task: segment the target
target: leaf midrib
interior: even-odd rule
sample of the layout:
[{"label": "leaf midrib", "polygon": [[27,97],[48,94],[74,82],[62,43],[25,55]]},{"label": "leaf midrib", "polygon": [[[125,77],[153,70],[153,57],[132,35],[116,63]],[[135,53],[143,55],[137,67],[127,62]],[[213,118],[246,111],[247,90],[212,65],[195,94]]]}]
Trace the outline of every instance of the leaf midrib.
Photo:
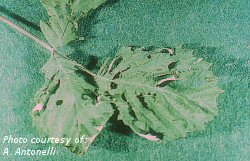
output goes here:
[{"label": "leaf midrib", "polygon": [[[76,95],[75,97],[73,93],[74,93],[72,88],[71,85],[70,80],[68,76],[68,73],[64,70],[63,66],[55,56],[55,59],[58,65],[59,69],[60,70],[65,74],[67,86],[70,88],[71,92],[72,93],[74,97],[74,101],[72,102],[74,102],[73,107],[76,118],[76,123],[77,125],[75,126],[80,127],[79,124],[79,119],[77,113],[77,109],[75,101],[76,99]],[[79,131],[79,133],[81,133],[80,129],[78,129]],[[60,55],[59,53],[58,55]]]}]

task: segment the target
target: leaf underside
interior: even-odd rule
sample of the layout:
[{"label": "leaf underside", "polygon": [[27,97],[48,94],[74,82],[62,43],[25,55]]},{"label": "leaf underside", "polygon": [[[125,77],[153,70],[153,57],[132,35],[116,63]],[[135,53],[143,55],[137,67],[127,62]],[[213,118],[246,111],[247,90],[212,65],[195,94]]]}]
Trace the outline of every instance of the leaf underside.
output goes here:
[{"label": "leaf underside", "polygon": [[218,113],[216,98],[223,91],[217,87],[217,79],[210,70],[211,64],[200,59],[196,58],[192,55],[192,50],[183,49],[180,47],[176,49],[175,54],[164,49],[155,49],[151,51],[147,51],[141,48],[132,48],[124,47],[119,50],[115,59],[108,65],[103,65],[96,80],[99,87],[99,94],[105,96],[107,93],[113,97],[113,102],[116,106],[119,112],[119,118],[136,133],[145,138],[156,141],[161,140],[170,140],[186,136],[188,132],[205,129],[205,123],[213,119]]}]

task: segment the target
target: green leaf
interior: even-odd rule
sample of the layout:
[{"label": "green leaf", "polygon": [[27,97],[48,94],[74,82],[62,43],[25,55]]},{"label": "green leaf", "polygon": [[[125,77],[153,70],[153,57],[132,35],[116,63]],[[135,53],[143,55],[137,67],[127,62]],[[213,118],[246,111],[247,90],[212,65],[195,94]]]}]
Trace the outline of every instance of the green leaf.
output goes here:
[{"label": "green leaf", "polygon": [[[100,132],[109,118],[113,113],[111,105],[98,97],[96,90],[96,86],[83,77],[82,71],[79,69],[80,65],[58,54],[54,54],[44,66],[43,69],[46,79],[45,85],[37,92],[35,100],[36,100],[37,104],[33,111],[33,123],[39,133],[43,136],[59,138],[71,138],[71,142],[66,145],[73,152],[79,154],[83,154],[88,148],[95,138]],[[74,141],[75,138],[81,138],[82,136],[88,141],[76,144]]]},{"label": "green leaf", "polygon": [[93,9],[95,9],[106,1],[107,0],[64,0],[60,1],[56,0],[42,0],[43,5],[46,9],[49,16],[49,22],[48,24],[42,21],[40,22],[40,26],[42,31],[50,45],[56,49],[60,47],[62,47],[66,45],[70,42],[79,39],[78,35],[78,22],[80,18],[85,16]]},{"label": "green leaf", "polygon": [[56,49],[65,45],[72,41],[77,39],[77,29],[74,25],[74,20],[71,19],[71,15],[66,10],[66,3],[62,1],[49,1],[47,2],[43,1],[43,4],[47,11],[49,16],[49,22],[48,24],[42,21],[40,22],[40,26],[42,31],[50,45]]},{"label": "green leaf", "polygon": [[197,130],[203,130],[206,123],[210,121],[218,114],[218,110],[216,101],[217,97],[222,91],[217,85],[217,79],[210,70],[211,64],[200,59],[194,57],[191,50],[177,48],[175,54],[169,49],[155,49],[151,51],[144,49],[123,47],[119,50],[115,59],[107,66],[107,62],[102,66],[96,78],[97,83],[99,87],[99,94],[103,97],[107,96],[111,97],[119,112],[119,119],[123,121],[126,125],[130,126],[134,132],[147,139],[156,141],[161,139],[166,140],[171,140],[180,137],[185,137],[187,133]]},{"label": "green leaf", "polygon": [[85,17],[87,14],[87,13],[94,9],[98,8],[101,5],[107,1],[108,0],[77,0],[73,1],[73,2],[71,6],[72,11],[73,10],[76,15],[79,15],[77,14],[82,13]]},{"label": "green leaf", "polygon": [[216,101],[217,97],[222,91],[217,85],[218,81],[210,69],[212,64],[193,56],[193,51],[178,47],[174,53],[170,48],[149,50],[141,48],[134,48],[122,47],[112,61],[105,61],[96,75],[75,62],[57,53],[53,55],[43,68],[46,78],[45,86],[36,94],[36,100],[37,104],[33,111],[33,122],[39,133],[45,136],[63,138],[79,138],[85,136],[90,141],[82,144],[77,144],[72,141],[69,145],[64,145],[70,148],[72,152],[79,154],[83,154],[99,133],[113,113],[113,106],[119,111],[118,119],[122,120],[126,125],[130,126],[133,131],[144,138],[155,141],[162,140],[170,140],[186,136],[188,132],[204,129],[206,123],[210,121],[218,114],[218,110]]}]

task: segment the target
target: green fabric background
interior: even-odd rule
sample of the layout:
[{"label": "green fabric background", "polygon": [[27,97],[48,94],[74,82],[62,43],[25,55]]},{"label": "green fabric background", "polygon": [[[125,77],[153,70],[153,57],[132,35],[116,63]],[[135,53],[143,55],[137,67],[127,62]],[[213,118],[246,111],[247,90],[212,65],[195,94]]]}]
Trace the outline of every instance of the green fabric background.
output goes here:
[{"label": "green fabric background", "polygon": [[[118,125],[109,126],[103,131],[83,158],[76,156],[63,147],[57,147],[57,154],[53,156],[2,156],[3,149],[8,146],[12,152],[18,147],[36,149],[46,149],[50,145],[11,144],[2,144],[3,136],[8,135],[32,138],[37,136],[30,117],[30,112],[35,104],[33,98],[36,90],[43,84],[44,78],[40,71],[40,69],[49,56],[48,52],[36,43],[4,24],[0,21],[0,142],[0,161],[10,160],[27,161],[25,160],[52,161],[84,160],[97,161],[145,161],[149,160],[156,161],[188,160],[215,161],[250,161],[250,69],[250,0],[184,0],[120,0],[105,5],[92,14],[86,21],[81,23],[81,34],[87,37],[87,41],[78,45],[78,50],[72,56],[85,65],[90,59],[90,54],[101,58],[112,55],[117,48],[122,45],[157,46],[175,46],[181,44],[191,48],[199,48],[202,52],[196,54],[208,61],[214,63],[213,70],[220,80],[219,85],[225,92],[219,96],[218,101],[220,115],[208,125],[206,131],[193,133],[189,137],[167,142],[162,144],[150,142],[135,135],[124,132]],[[45,39],[36,28],[28,27],[22,23],[3,13],[8,10],[39,26],[40,19],[47,20],[46,13],[38,0],[0,0],[0,13],[42,39]]]}]

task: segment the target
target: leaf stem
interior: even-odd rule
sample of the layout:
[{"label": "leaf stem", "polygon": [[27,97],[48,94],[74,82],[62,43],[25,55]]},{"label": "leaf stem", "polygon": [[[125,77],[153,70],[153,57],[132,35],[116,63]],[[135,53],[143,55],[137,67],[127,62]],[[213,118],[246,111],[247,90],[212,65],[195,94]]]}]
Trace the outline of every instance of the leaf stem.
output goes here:
[{"label": "leaf stem", "polygon": [[[48,50],[53,54],[58,54],[63,57],[67,59],[68,59],[67,57],[58,53],[56,53],[55,49],[43,41],[38,38],[32,34],[28,32],[22,28],[18,26],[9,20],[4,17],[0,16],[0,21],[4,22],[4,23],[20,32],[33,40]],[[82,65],[76,64],[77,66],[81,68],[81,70],[82,70],[94,77],[98,77],[97,75],[86,69],[81,66]]]},{"label": "leaf stem", "polygon": [[32,34],[23,29],[15,24],[9,20],[1,16],[0,15],[0,20],[11,27],[15,29],[19,32],[20,32],[36,42],[48,50],[52,53],[56,52],[55,51],[55,49],[51,47],[51,46],[47,44],[43,41],[38,38]]}]

